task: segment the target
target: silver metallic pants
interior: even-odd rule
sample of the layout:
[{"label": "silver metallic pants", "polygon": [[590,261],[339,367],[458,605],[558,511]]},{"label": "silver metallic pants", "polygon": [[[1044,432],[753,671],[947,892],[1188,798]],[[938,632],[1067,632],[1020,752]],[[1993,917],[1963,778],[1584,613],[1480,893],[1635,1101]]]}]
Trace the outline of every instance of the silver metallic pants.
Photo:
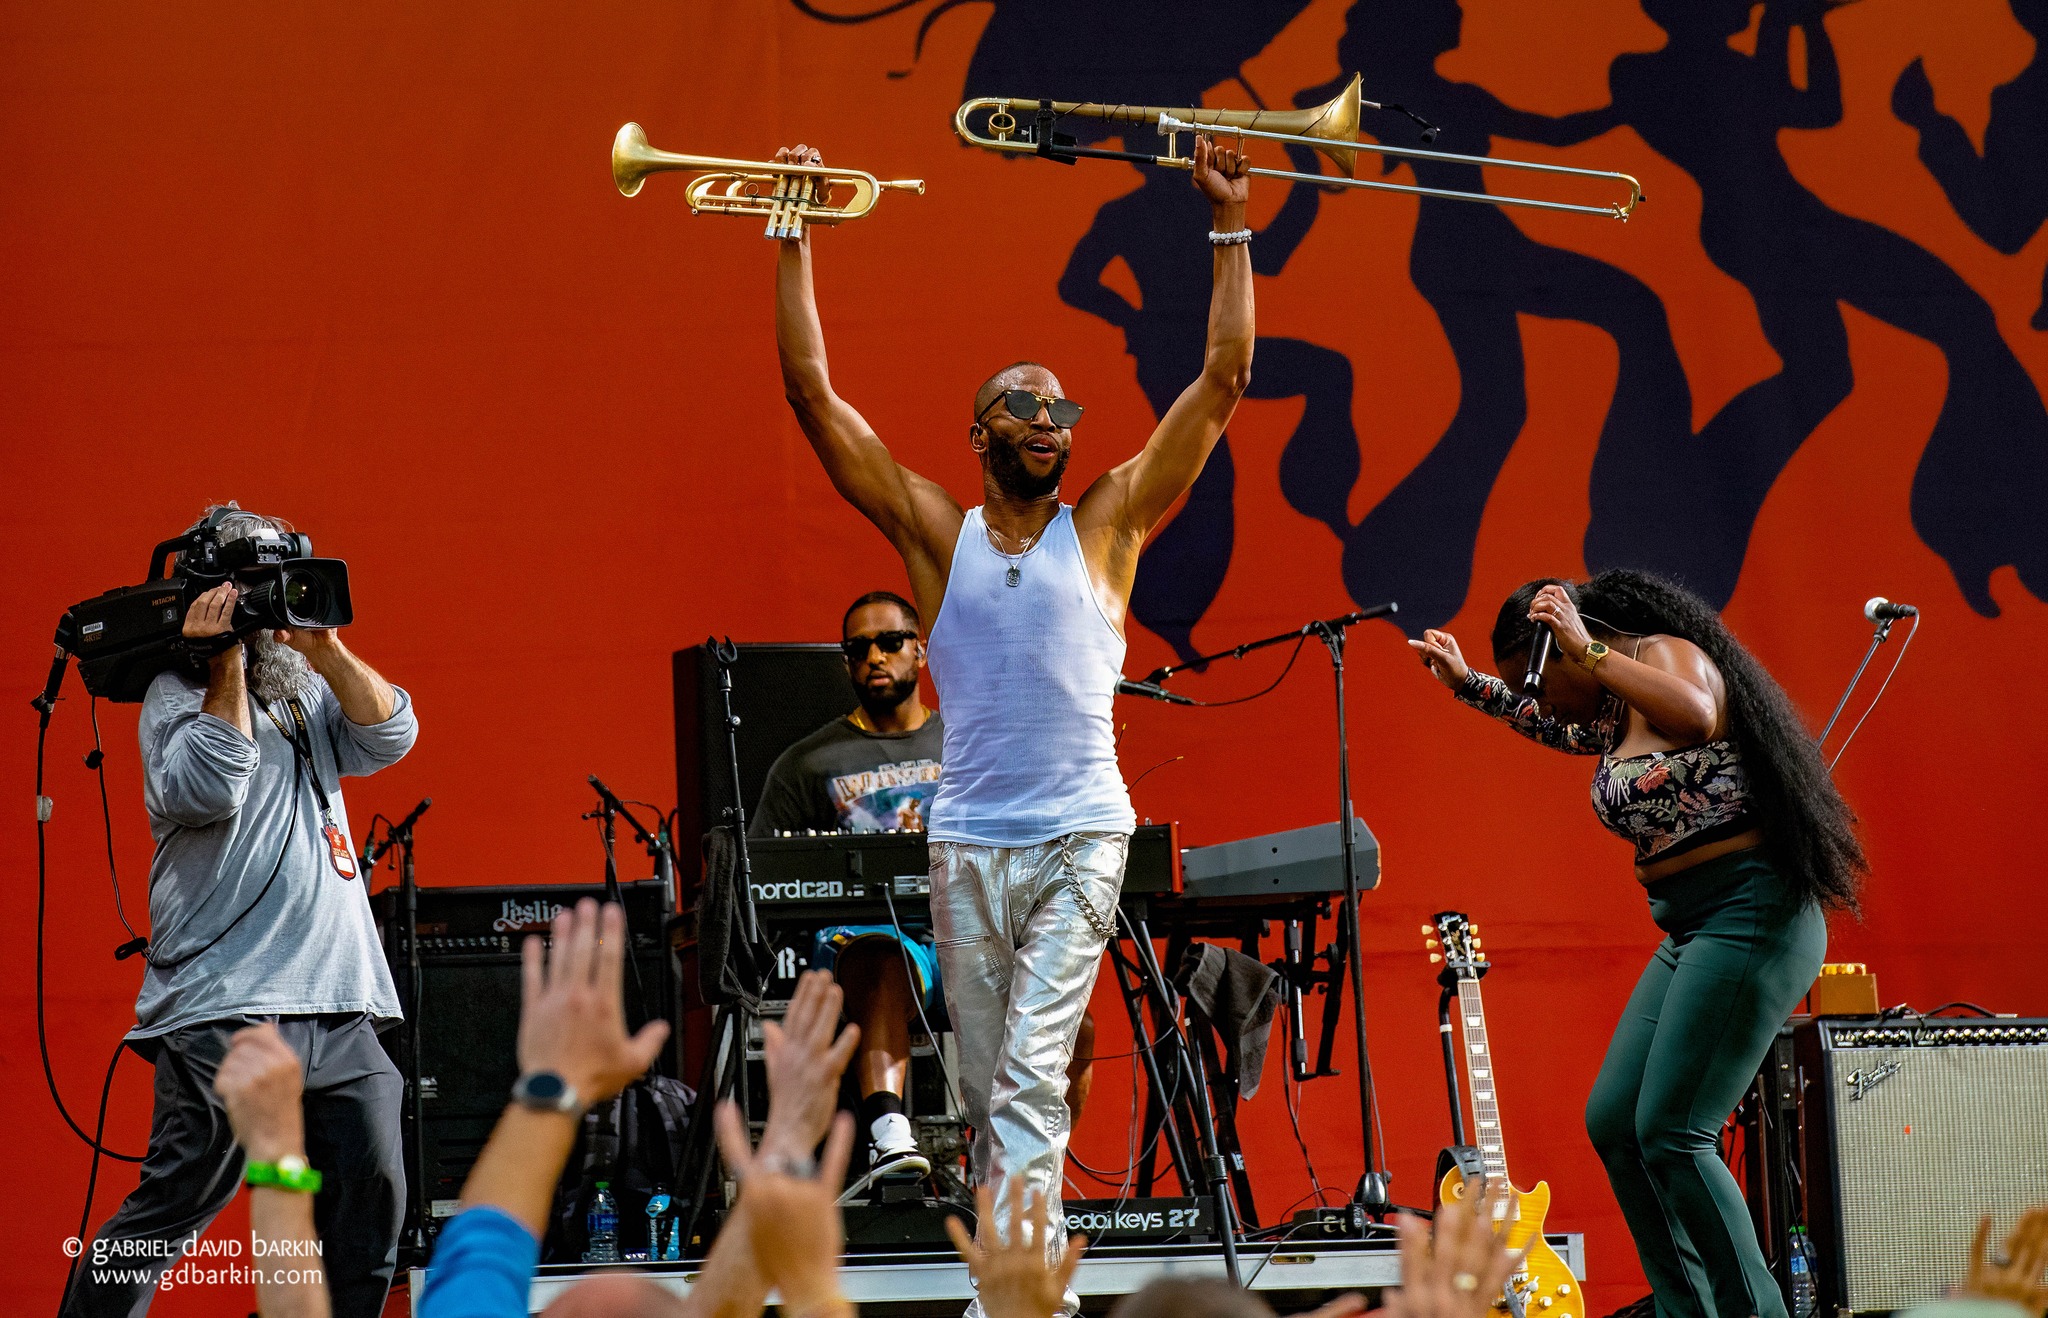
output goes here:
[{"label": "silver metallic pants", "polygon": [[1060,1193],[1069,1133],[1066,1072],[1107,941],[1113,935],[1129,837],[1111,833],[1075,833],[1035,846],[1008,848],[940,842],[930,844],[932,925],[961,1066],[962,1101],[976,1134],[972,1148],[974,1179],[995,1191],[996,1218],[1006,1240],[1011,1237],[1006,1177],[1026,1177],[1026,1193],[1045,1196],[1050,1227],[1049,1252],[1063,1247],[1066,1235]]}]

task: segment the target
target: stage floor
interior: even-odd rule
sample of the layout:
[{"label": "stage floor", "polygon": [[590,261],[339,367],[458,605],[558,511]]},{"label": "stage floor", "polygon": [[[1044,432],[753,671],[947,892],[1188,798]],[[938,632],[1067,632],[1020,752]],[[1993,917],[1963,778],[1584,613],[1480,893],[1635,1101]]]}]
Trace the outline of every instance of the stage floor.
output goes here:
[{"label": "stage floor", "polygon": [[[1313,1307],[1327,1297],[1347,1291],[1369,1291],[1400,1284],[1400,1259],[1390,1234],[1385,1240],[1260,1243],[1239,1247],[1240,1269],[1248,1284],[1283,1314]],[[850,1255],[840,1274],[846,1296],[862,1308],[916,1318],[958,1314],[973,1294],[966,1266],[949,1252]],[[1133,1292],[1158,1275],[1223,1276],[1225,1272],[1221,1250],[1213,1245],[1114,1246],[1090,1252],[1078,1268],[1074,1284],[1088,1313],[1105,1313],[1118,1297]],[[678,1295],[686,1294],[699,1270],[695,1264],[542,1266],[531,1288],[528,1311],[536,1315],[579,1279],[612,1271],[629,1269],[651,1277]],[[1577,1232],[1548,1234],[1548,1238],[1580,1281],[1585,1279],[1584,1236]],[[425,1281],[424,1270],[413,1269],[409,1275],[412,1310],[417,1315]]]}]

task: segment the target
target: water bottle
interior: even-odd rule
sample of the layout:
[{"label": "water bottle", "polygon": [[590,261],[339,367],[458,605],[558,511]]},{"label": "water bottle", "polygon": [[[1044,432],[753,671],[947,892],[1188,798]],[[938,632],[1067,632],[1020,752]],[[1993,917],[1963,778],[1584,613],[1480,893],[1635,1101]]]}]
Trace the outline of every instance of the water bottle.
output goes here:
[{"label": "water bottle", "polygon": [[617,1210],[607,1182],[599,1181],[586,1219],[588,1244],[582,1260],[588,1263],[610,1263],[620,1261],[617,1238]]},{"label": "water bottle", "polygon": [[1792,1318],[1810,1318],[1815,1311],[1817,1298],[1813,1274],[1813,1247],[1804,1227],[1793,1227],[1789,1241],[1788,1262],[1792,1301],[1791,1308]]},{"label": "water bottle", "polygon": [[662,1261],[676,1256],[668,1251],[673,1248],[672,1236],[677,1232],[677,1223],[673,1213],[673,1197],[666,1192],[657,1190],[650,1198],[647,1207],[649,1246],[647,1256],[650,1261]]}]

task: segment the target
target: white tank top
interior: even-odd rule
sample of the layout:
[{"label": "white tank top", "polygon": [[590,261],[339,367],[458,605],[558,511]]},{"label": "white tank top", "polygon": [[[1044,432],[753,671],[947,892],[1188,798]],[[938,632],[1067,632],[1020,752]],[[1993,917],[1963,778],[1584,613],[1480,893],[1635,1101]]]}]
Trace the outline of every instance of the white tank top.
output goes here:
[{"label": "white tank top", "polygon": [[[1028,554],[1013,560],[994,551],[979,507],[968,511],[954,551],[943,603],[928,637],[928,658],[945,723],[940,784],[931,807],[928,836],[933,840],[1006,847],[1035,845],[1079,830],[1130,833],[1136,821],[1116,756],[1112,704],[1127,646],[1104,613],[1090,581],[1069,504],[1062,506]],[[1017,585],[1005,584],[1013,562],[1017,564]]]}]

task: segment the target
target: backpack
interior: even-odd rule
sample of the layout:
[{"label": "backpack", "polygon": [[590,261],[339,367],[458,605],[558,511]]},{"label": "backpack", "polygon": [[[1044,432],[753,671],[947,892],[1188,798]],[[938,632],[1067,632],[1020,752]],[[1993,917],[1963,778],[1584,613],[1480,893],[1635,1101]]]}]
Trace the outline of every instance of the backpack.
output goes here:
[{"label": "backpack", "polygon": [[617,1209],[620,1257],[649,1249],[648,1201],[656,1193],[675,1193],[674,1177],[696,1095],[688,1085],[668,1077],[652,1074],[627,1086],[619,1095],[585,1113],[551,1209],[549,1229],[540,1254],[542,1263],[581,1263],[588,1245],[587,1218],[599,1181],[607,1181]]}]

